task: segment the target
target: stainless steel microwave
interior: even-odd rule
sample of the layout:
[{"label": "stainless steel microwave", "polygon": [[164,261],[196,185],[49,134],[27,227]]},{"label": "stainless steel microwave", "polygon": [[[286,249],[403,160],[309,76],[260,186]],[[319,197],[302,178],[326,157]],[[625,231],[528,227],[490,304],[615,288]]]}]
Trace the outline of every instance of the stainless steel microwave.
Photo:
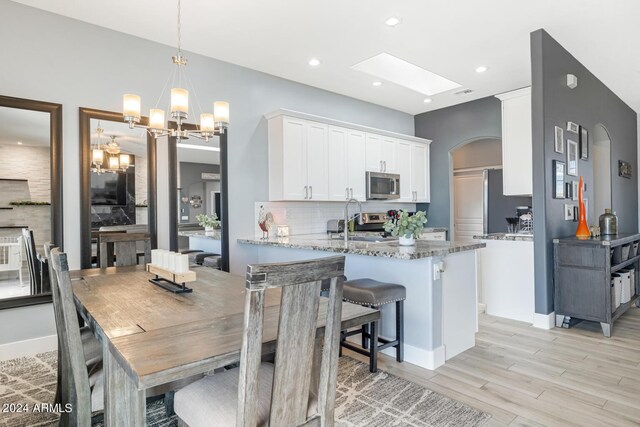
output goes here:
[{"label": "stainless steel microwave", "polygon": [[387,200],[400,198],[400,175],[396,174],[375,172],[366,172],[366,200]]}]

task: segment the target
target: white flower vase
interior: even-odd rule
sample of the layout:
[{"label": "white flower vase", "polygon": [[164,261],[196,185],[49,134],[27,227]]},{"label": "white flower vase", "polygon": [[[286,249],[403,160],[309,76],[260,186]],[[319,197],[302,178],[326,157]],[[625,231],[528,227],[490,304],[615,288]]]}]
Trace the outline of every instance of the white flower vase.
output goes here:
[{"label": "white flower vase", "polygon": [[213,232],[214,230],[214,228],[212,227],[205,227],[205,232]]},{"label": "white flower vase", "polygon": [[399,245],[404,246],[411,246],[415,245],[415,239],[413,235],[409,236],[411,237],[401,236],[399,238]]}]

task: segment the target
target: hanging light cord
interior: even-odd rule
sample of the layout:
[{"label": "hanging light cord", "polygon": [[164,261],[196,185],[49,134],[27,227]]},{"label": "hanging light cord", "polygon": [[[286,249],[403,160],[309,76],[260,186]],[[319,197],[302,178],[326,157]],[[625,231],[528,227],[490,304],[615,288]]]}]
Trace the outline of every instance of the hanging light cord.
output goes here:
[{"label": "hanging light cord", "polygon": [[182,56],[181,43],[181,0],[178,0],[177,21],[177,38],[178,56]]}]

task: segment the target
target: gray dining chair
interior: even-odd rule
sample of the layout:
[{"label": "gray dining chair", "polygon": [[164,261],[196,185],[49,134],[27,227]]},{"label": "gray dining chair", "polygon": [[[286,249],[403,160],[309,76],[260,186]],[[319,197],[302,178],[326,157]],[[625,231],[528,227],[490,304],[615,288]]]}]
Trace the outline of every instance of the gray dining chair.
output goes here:
[{"label": "gray dining chair", "polygon": [[65,415],[68,419],[63,418],[61,424],[76,426],[90,426],[93,422],[98,421],[104,408],[104,378],[101,364],[97,364],[88,370],[87,356],[81,334],[75,305],[73,299],[72,285],[66,255],[57,248],[50,249],[49,264],[55,278],[52,282],[52,297],[56,294],[58,309],[56,315],[62,363],[62,398],[64,403],[71,403],[73,410]]},{"label": "gray dining chair", "polygon": [[[251,427],[267,425],[276,426],[333,426],[342,306],[343,278],[345,257],[338,256],[313,260],[285,263],[248,265],[247,272],[243,336],[240,360],[240,367],[208,376],[175,393],[175,411],[179,418],[179,424],[194,427],[230,426]],[[277,338],[275,364],[261,363],[263,344],[263,323],[275,325],[277,320],[277,336],[265,338],[269,340]],[[282,288],[279,314],[265,308],[265,290]],[[322,280],[331,280],[326,314],[319,313],[320,292]],[[316,335],[318,318],[327,315],[323,341]]]},{"label": "gray dining chair", "polygon": [[151,244],[150,235],[147,231],[140,233],[103,233],[99,234],[99,255],[100,253],[99,264],[100,268],[110,267],[114,265],[114,257],[116,266],[124,266],[137,265],[139,260],[139,256],[137,248],[139,244],[143,246],[142,256],[144,257],[144,263],[151,263]]},{"label": "gray dining chair", "polygon": [[[57,282],[57,277],[51,265],[47,262],[51,284],[51,288],[54,317],[58,338],[57,378],[56,392],[55,396],[54,403],[59,403],[66,402],[68,398],[66,387],[63,392],[63,371],[66,366],[63,362],[64,357],[61,352],[62,344],[61,340],[62,332],[62,313],[60,303],[60,297]],[[98,364],[102,363],[102,351],[101,346],[91,330],[87,325],[80,328],[80,334],[88,371],[94,371]],[[50,254],[54,244],[47,242],[44,246],[44,253],[47,260],[50,259]]]}]

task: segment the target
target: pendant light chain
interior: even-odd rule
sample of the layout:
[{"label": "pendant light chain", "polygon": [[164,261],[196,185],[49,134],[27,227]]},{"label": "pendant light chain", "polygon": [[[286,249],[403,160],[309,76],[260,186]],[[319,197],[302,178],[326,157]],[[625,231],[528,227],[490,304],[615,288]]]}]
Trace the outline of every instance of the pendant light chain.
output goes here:
[{"label": "pendant light chain", "polygon": [[182,57],[181,42],[181,0],[178,0],[177,21],[177,38],[178,56]]}]

